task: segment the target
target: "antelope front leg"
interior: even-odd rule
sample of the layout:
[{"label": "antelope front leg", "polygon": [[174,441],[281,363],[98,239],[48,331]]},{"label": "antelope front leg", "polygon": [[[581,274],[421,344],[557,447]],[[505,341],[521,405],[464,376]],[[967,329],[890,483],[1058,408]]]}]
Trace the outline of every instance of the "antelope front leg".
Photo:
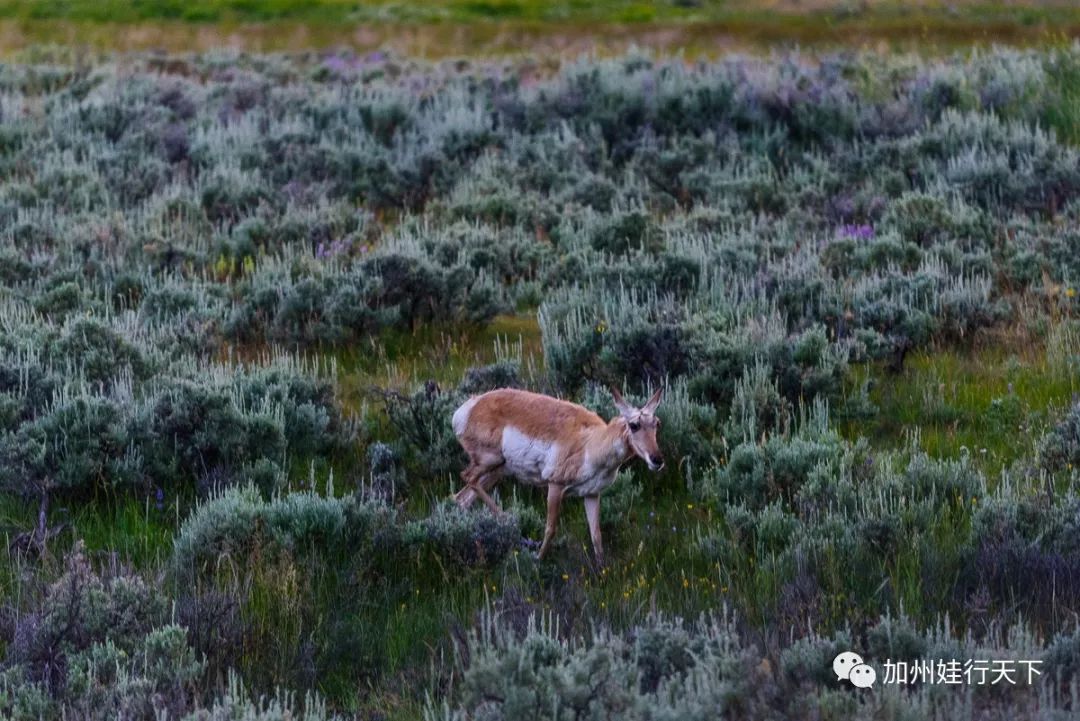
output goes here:
[{"label": "antelope front leg", "polygon": [[538,556],[539,560],[543,558],[555,533],[562,500],[564,493],[564,487],[553,483],[548,483],[547,514],[544,537]]},{"label": "antelope front leg", "polygon": [[585,496],[583,500],[596,561],[599,567],[604,565],[604,555],[599,520],[599,505],[600,499],[598,495]]}]

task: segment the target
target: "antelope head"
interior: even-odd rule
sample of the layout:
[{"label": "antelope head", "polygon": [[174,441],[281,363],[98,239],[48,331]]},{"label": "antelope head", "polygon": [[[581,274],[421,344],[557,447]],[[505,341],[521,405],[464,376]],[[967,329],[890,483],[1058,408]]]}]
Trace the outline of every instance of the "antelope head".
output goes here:
[{"label": "antelope head", "polygon": [[611,390],[616,407],[626,426],[625,434],[633,454],[645,461],[651,471],[660,471],[664,465],[664,459],[657,442],[657,431],[661,423],[654,413],[661,400],[662,389],[658,388],[644,406],[637,408],[625,401],[618,390],[614,386]]}]

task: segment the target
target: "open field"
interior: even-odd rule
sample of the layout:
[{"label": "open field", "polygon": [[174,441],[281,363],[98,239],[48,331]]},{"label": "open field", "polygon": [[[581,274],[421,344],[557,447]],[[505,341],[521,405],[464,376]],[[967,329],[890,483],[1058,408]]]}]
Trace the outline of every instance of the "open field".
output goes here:
[{"label": "open field", "polygon": [[1017,2],[988,2],[984,0],[927,1],[867,0],[857,3],[834,0],[683,0],[675,2],[643,2],[639,0],[550,0],[439,0],[423,3],[380,0],[161,0],[153,2],[128,2],[124,0],[0,0],[0,17],[31,19],[61,19],[124,23],[167,20],[201,23],[290,21],[329,24],[364,22],[414,23],[480,23],[508,20],[554,23],[641,22],[665,21],[686,23],[715,22],[780,15],[800,19],[807,25],[856,17],[882,20],[912,18],[931,24],[950,18],[963,18],[971,22],[1033,25],[1074,15],[1073,3],[1063,0],[1021,0]]},{"label": "open field", "polygon": [[227,47],[251,52],[306,51],[347,46],[360,51],[388,50],[403,56],[431,58],[501,56],[572,57],[585,53],[620,54],[639,46],[661,52],[713,57],[732,51],[757,51],[773,47],[834,48],[916,51],[929,54],[993,44],[1023,46],[1062,44],[1080,37],[1080,6],[1066,1],[985,2],[962,0],[947,3],[815,0],[634,2],[619,0],[598,2],[521,0],[455,0],[431,3],[327,0],[318,3],[298,0],[135,2],[124,0],[0,0],[0,52],[7,55],[42,44],[58,44],[97,52],[134,51],[201,52]]},{"label": "open field", "polygon": [[[381,52],[145,54],[94,60],[66,48],[37,48],[0,67],[0,644],[0,718],[381,719],[1064,719],[1074,715],[1080,681],[1080,496],[1080,150],[1080,45],[1036,49],[999,48],[944,57],[850,52],[686,61],[638,52],[566,62],[512,57],[435,63]],[[451,504],[464,463],[449,417],[470,394],[516,385],[572,399],[610,418],[612,384],[638,402],[660,385],[664,471],[629,463],[601,502],[608,566],[594,564],[581,504],[567,503],[551,557],[536,560],[544,494],[505,482],[497,490],[506,515]],[[830,663],[841,650],[855,650],[881,671],[887,659],[1033,659],[1042,676],[994,688],[839,684]],[[0,14],[20,15],[29,6],[0,2]]]}]

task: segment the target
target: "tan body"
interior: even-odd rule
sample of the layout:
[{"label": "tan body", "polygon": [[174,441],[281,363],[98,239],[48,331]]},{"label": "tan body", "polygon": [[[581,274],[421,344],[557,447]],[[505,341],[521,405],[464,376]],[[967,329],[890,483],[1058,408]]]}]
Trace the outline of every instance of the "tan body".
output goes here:
[{"label": "tan body", "polygon": [[525,484],[546,487],[548,492],[547,522],[540,557],[546,553],[554,534],[562,499],[567,495],[584,498],[595,554],[602,561],[602,544],[599,526],[599,494],[614,482],[619,467],[636,455],[645,458],[650,467],[659,468],[664,464],[654,440],[657,423],[653,415],[659,394],[641,411],[623,404],[620,396],[616,395],[621,414],[609,422],[579,405],[522,390],[500,389],[470,398],[453,415],[453,429],[471,462],[462,475],[466,485],[455,497],[461,507],[469,507],[478,496],[496,513],[498,508],[488,493],[505,474]]}]

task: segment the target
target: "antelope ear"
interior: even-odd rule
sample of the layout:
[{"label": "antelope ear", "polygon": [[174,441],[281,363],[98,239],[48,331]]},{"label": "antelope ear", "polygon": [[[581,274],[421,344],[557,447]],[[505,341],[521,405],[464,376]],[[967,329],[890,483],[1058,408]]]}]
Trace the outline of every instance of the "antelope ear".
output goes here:
[{"label": "antelope ear", "polygon": [[660,403],[662,396],[663,387],[658,387],[646,404],[642,408],[643,412],[654,413]]},{"label": "antelope ear", "polygon": [[622,416],[629,418],[636,410],[636,409],[624,400],[619,390],[613,386],[610,388],[616,408]]}]

